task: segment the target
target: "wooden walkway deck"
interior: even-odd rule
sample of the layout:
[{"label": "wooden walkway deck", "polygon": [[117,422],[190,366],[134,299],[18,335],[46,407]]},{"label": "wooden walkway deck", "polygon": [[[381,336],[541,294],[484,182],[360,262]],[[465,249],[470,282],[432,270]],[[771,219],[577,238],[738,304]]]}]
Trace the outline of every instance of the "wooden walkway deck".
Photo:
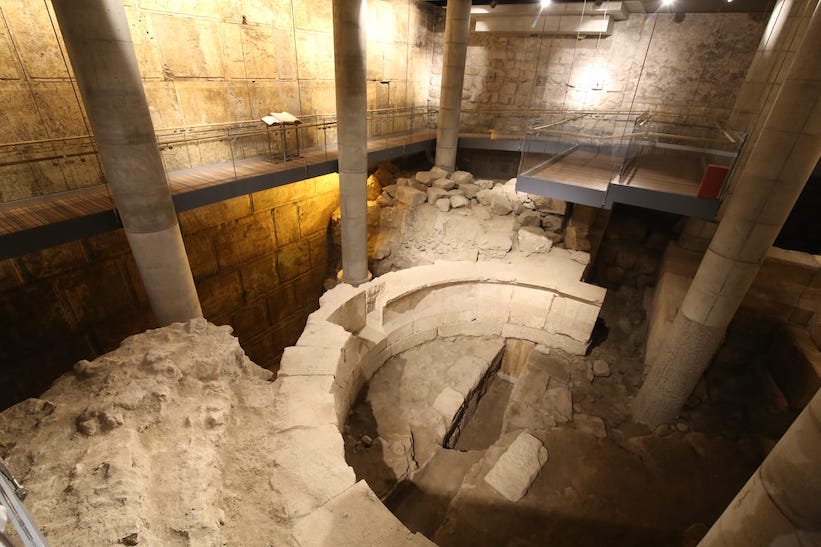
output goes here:
[{"label": "wooden walkway deck", "polygon": [[[76,218],[113,210],[114,205],[106,184],[0,204],[0,235],[11,234]],[[172,194],[176,195],[256,176],[264,175],[336,160],[338,156],[336,146],[328,146],[327,150],[323,149],[305,149],[299,157],[292,157],[285,161],[280,157],[260,157],[213,164],[170,172],[167,176]],[[425,141],[435,138],[435,132],[425,129],[409,134],[376,137],[368,140],[368,151],[373,152]]]},{"label": "wooden walkway deck", "polygon": [[704,169],[702,159],[702,154],[688,151],[661,151],[641,156],[629,164],[625,174],[619,179],[617,175],[621,164],[621,159],[606,151],[574,150],[528,175],[533,177],[605,192],[610,184],[618,184],[655,191],[691,196],[697,195]]}]

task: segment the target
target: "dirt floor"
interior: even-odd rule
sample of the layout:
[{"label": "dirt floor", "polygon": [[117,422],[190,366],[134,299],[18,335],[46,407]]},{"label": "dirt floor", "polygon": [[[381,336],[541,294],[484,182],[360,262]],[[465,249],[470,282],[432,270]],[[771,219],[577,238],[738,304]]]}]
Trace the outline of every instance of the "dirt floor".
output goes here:
[{"label": "dirt floor", "polygon": [[[658,546],[695,545],[762,460],[794,418],[765,368],[750,362],[711,368],[676,422],[651,429],[630,420],[630,402],[641,384],[643,367],[641,357],[646,329],[642,292],[630,288],[608,292],[594,339],[595,345],[585,358],[550,351],[551,375],[526,367],[517,385],[495,375],[453,449],[440,448],[427,463],[400,482],[384,462],[377,424],[364,396],[352,411],[345,432],[347,461],[409,529],[419,531],[441,546],[483,545]],[[521,430],[522,425],[543,443],[550,456],[523,499],[515,503],[507,500],[482,479]],[[542,384],[538,397],[556,387],[555,382],[572,393],[572,416],[525,403],[536,385]],[[522,424],[522,415],[533,422]]]}]

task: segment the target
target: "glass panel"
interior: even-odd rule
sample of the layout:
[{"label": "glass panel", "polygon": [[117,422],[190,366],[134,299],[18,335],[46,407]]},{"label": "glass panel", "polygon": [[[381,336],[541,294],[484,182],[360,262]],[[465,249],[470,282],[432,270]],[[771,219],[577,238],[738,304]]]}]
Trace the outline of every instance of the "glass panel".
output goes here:
[{"label": "glass panel", "polygon": [[714,121],[676,114],[566,111],[534,117],[528,124],[519,174],[561,183],[602,190],[606,190],[609,184],[629,185],[664,192],[695,196],[704,191],[704,185],[712,177],[716,195],[702,197],[719,197],[723,191],[723,180],[727,177],[743,145],[745,137],[743,133],[725,128]]}]

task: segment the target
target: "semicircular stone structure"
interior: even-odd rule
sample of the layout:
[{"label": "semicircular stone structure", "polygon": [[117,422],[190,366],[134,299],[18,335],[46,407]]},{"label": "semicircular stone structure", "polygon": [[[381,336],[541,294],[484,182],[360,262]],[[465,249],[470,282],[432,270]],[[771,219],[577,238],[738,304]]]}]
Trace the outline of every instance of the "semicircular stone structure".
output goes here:
[{"label": "semicircular stone structure", "polygon": [[[549,266],[446,262],[386,274],[357,288],[342,284],[323,295],[296,345],[285,350],[277,379],[248,359],[228,326],[217,327],[200,318],[128,337],[118,349],[91,361],[80,361],[38,399],[29,399],[0,413],[0,453],[32,492],[25,502],[50,543],[57,545],[244,545],[331,546],[431,545],[424,536],[409,532],[363,481],[359,481],[345,459],[342,431],[349,409],[364,385],[389,358],[431,340],[461,335],[521,339],[579,354],[584,353],[606,291],[575,280],[581,267],[560,260]],[[456,413],[457,404],[443,406]]]},{"label": "semicircular stone structure", "polygon": [[[309,317],[305,330],[296,345],[285,349],[277,383],[277,415],[291,431],[303,431],[305,435],[292,441],[305,443],[301,460],[288,463],[297,466],[286,475],[293,478],[293,484],[280,483],[289,494],[282,499],[293,522],[293,538],[299,545],[432,545],[427,539],[404,528],[380,502],[363,480],[355,484],[354,474],[345,461],[341,432],[349,411],[363,386],[390,357],[440,337],[467,336],[494,336],[527,340],[578,355],[585,354],[606,290],[539,266],[473,262],[439,262],[386,274],[357,288],[341,284],[321,297],[319,309]],[[316,450],[326,450],[321,458],[313,458]]]}]

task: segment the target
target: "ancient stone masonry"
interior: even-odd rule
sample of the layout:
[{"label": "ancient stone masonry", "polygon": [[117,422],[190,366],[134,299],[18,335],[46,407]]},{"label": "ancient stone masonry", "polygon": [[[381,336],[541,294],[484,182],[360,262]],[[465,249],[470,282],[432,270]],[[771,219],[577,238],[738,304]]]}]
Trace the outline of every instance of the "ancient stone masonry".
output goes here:
[{"label": "ancient stone masonry", "polygon": [[[307,315],[316,309],[329,266],[327,229],[331,214],[338,204],[338,182],[335,175],[327,175],[193,209],[178,215],[188,257],[205,317],[214,324],[231,324],[243,348],[259,366],[275,368],[282,350],[296,341],[304,326]],[[4,407],[44,391],[50,383],[79,359],[91,359],[118,346],[122,338],[156,326],[122,230],[100,235],[0,262],[0,340],[5,358],[0,369],[0,398]]]},{"label": "ancient stone masonry", "polygon": [[[178,128],[254,120],[275,109],[305,116],[335,113],[331,4],[324,0],[289,0],[270,3],[211,0],[169,6],[167,2],[151,0],[128,4],[125,8],[155,129],[177,136],[174,144],[161,150],[167,171],[268,153],[268,144],[264,134],[233,140],[215,133],[206,139],[191,141],[191,133],[174,129]],[[89,131],[83,108],[73,90],[71,72],[64,62],[63,48],[50,3],[13,0],[0,7],[5,25],[0,35],[0,118],[8,121],[0,126],[0,142],[6,143],[87,135]],[[372,109],[427,104],[429,77],[434,60],[435,10],[425,2],[371,1],[367,27],[379,30],[368,34],[368,107]],[[0,202],[94,185],[103,182],[95,154],[86,155],[0,166]],[[336,141],[335,128],[327,132],[307,130],[301,133],[303,146]],[[395,120],[390,130],[407,129],[407,119]],[[380,135],[389,129],[375,125],[371,129]]]},{"label": "ancient stone masonry", "polygon": [[522,108],[580,110],[652,110],[710,116],[726,120],[733,106],[736,94],[754,54],[765,23],[763,16],[740,13],[686,13],[681,21],[671,13],[631,14],[627,20],[614,22],[613,36],[580,40],[573,37],[546,37],[472,32],[468,49],[462,108],[462,127],[464,131],[485,131],[490,127],[501,132],[518,133],[524,129],[522,118],[502,117],[494,120],[493,109],[518,109]]},{"label": "ancient stone masonry", "polygon": [[[324,295],[295,346],[286,349],[277,380],[247,359],[229,327],[216,327],[200,319],[128,338],[117,351],[92,361],[81,361],[40,399],[23,402],[0,415],[3,454],[37,493],[31,500],[32,513],[55,545],[111,544],[135,538],[142,544],[172,544],[179,536],[201,545],[237,544],[316,545],[426,545],[430,542],[402,527],[344,461],[341,431],[352,403],[362,386],[387,359],[433,339],[460,336],[498,336],[524,339],[584,354],[605,291],[577,281],[582,266],[568,258],[553,257],[557,275],[545,276],[544,264],[537,267],[466,263],[443,263],[390,273],[357,288],[342,284]],[[467,373],[451,388],[461,396],[470,390]],[[458,408],[444,397],[433,406],[450,413]],[[61,455],[39,447],[61,445]]]},{"label": "ancient stone masonry", "polygon": [[[557,199],[517,192],[514,178],[507,181],[475,179],[470,172],[456,171],[450,174],[439,168],[416,172],[412,177],[398,176],[397,170],[384,165],[371,176],[369,183],[376,198],[369,202],[370,256],[374,273],[378,274],[417,265],[428,264],[439,259],[476,261],[535,262],[547,259],[554,245],[563,241],[563,228],[568,207],[566,202]],[[588,262],[589,254],[572,252],[568,255],[583,263]],[[563,248],[560,253],[569,254]]]}]

